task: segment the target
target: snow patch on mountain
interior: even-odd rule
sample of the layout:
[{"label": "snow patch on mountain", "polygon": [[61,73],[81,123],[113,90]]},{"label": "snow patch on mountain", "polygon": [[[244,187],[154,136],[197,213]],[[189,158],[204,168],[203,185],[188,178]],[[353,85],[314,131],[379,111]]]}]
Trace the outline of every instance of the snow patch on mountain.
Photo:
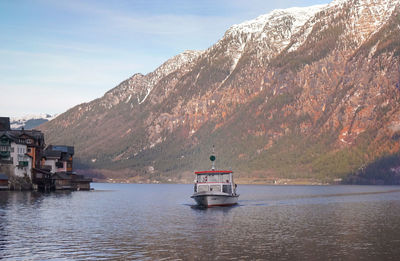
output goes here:
[{"label": "snow patch on mountain", "polygon": [[244,23],[233,25],[227,32],[227,34],[238,33],[243,33],[250,34],[259,33],[265,30],[265,26],[273,27],[274,25],[278,25],[281,19],[289,16],[293,18],[291,26],[295,32],[299,27],[303,26],[306,21],[328,5],[315,5],[308,7],[294,7],[286,9],[277,9],[267,14],[259,16],[255,19],[243,22]]},{"label": "snow patch on mountain", "polygon": [[136,102],[140,105],[148,98],[151,92],[161,79],[178,70],[188,70],[184,68],[189,66],[195,62],[195,61],[204,51],[187,50],[173,57],[165,62],[154,71],[146,75],[141,74],[139,73],[134,75],[111,90],[104,95],[104,99],[101,103],[103,107],[110,109],[123,101],[126,103],[131,102],[132,104]]},{"label": "snow patch on mountain", "polygon": [[346,39],[353,39],[356,45],[359,45],[378,31],[379,31],[392,14],[396,6],[400,6],[400,0],[360,0],[356,1],[348,0],[335,0],[330,3],[326,9],[328,13],[337,13],[337,10],[341,9],[346,12],[349,18],[347,23],[345,25],[345,33],[341,37],[341,42],[345,42]]},{"label": "snow patch on mountain", "polygon": [[29,114],[21,117],[10,117],[10,123],[11,129],[20,129],[22,128],[27,129],[31,129],[35,128],[41,124],[52,120],[58,116],[58,114],[51,115],[49,114],[39,114],[35,115],[33,114]]},{"label": "snow patch on mountain", "polygon": [[238,62],[242,56],[246,51],[255,51],[259,59],[268,59],[283,50],[291,41],[292,35],[296,34],[315,14],[324,9],[328,5],[316,5],[308,7],[296,7],[285,9],[279,9],[245,22],[231,26],[227,31],[222,39],[220,40],[208,50],[208,54],[219,48],[227,56],[231,58],[231,72],[235,69]]}]

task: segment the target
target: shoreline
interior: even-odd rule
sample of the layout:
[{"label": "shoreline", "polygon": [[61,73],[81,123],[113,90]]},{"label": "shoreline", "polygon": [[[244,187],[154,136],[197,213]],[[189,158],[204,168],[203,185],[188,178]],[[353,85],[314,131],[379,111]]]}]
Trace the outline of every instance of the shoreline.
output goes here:
[{"label": "shoreline", "polygon": [[[257,180],[253,181],[243,180],[235,180],[235,183],[239,185],[274,185],[279,186],[302,185],[313,185],[318,186],[341,185],[347,185],[336,182],[330,183],[320,181],[312,180],[305,180],[301,179],[297,180],[283,179],[279,179],[271,181],[268,180],[266,181]],[[193,182],[189,182],[181,180],[182,181],[161,181],[157,180],[143,181],[133,181],[122,179],[94,179],[92,183],[98,183],[121,184],[193,184]]]}]

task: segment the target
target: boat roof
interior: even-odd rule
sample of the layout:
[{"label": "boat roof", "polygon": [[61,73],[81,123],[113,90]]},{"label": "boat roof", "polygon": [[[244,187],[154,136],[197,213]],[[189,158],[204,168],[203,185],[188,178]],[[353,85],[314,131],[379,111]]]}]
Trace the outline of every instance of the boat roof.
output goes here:
[{"label": "boat roof", "polygon": [[233,173],[233,171],[221,170],[212,170],[208,171],[200,171],[194,173],[196,174],[226,174]]}]

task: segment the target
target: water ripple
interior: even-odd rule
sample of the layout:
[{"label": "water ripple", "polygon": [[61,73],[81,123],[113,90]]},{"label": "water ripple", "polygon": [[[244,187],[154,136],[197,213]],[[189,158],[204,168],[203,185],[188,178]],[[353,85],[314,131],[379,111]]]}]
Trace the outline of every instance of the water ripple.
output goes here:
[{"label": "water ripple", "polygon": [[233,260],[354,259],[393,259],[399,255],[400,235],[400,189],[396,187],[368,186],[240,186],[240,202],[236,207],[207,209],[195,206],[189,197],[192,192],[192,185],[137,185],[95,184],[98,190],[91,192],[74,192],[43,194],[32,192],[0,192],[0,259],[9,260]]}]

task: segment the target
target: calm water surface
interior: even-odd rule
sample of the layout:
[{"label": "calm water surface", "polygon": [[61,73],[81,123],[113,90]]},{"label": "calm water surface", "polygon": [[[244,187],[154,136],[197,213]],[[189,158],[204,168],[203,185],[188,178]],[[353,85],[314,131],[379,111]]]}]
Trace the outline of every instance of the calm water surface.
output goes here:
[{"label": "calm water surface", "polygon": [[197,208],[190,197],[193,185],[92,184],[96,191],[42,194],[33,192],[0,192],[0,259],[11,260],[214,260],[361,260],[398,260],[400,255],[400,187],[376,186],[259,186],[243,185],[238,187],[239,205],[235,207],[203,209]]}]

